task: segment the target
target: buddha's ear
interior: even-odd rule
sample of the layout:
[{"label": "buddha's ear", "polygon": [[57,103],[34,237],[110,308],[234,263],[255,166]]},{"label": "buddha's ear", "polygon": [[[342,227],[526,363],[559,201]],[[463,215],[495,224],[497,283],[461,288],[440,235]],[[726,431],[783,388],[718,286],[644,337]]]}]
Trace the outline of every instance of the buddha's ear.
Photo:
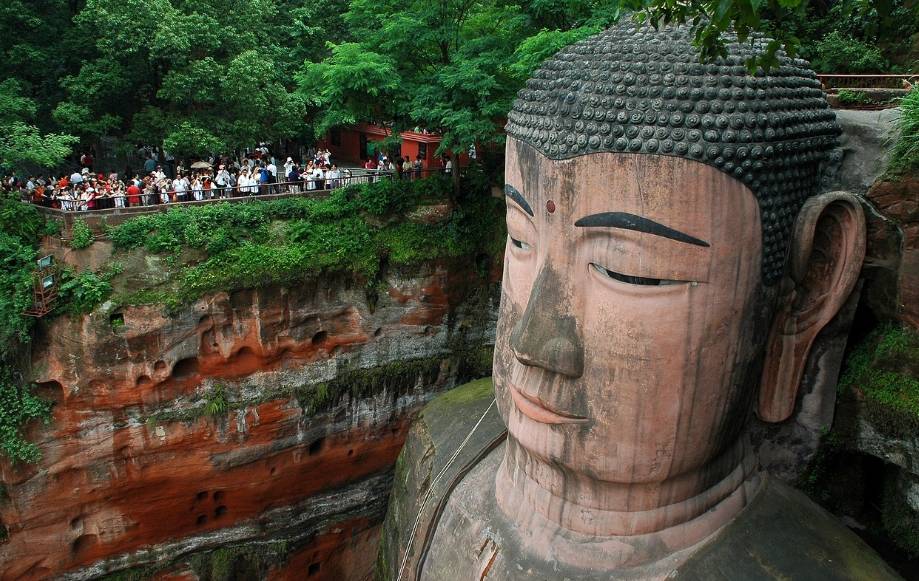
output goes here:
[{"label": "buddha's ear", "polygon": [[770,333],[759,396],[759,417],[765,421],[778,422],[786,420],[794,412],[798,389],[814,338],[839,311],[851,293],[858,279],[865,253],[866,229],[863,210],[855,195],[845,192],[834,192],[820,195],[807,201],[798,216],[794,227],[788,271],[784,279],[775,318]]}]

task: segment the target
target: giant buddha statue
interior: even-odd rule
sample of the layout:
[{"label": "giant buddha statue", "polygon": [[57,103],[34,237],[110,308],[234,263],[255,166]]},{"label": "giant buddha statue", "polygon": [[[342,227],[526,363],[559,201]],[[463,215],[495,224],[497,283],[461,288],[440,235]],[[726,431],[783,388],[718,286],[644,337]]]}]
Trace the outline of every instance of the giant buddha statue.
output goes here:
[{"label": "giant buddha statue", "polygon": [[782,56],[769,73],[749,74],[744,61],[767,42],[729,43],[727,56],[702,64],[687,27],[649,28],[626,22],[564,49],[538,69],[520,92],[508,117],[505,173],[508,234],[491,386],[487,381],[461,387],[429,405],[413,429],[400,459],[378,567],[382,578],[444,581],[494,579],[698,579],[749,580],[896,579],[896,574],[853,533],[802,494],[760,471],[746,432],[755,411],[763,421],[782,422],[794,412],[798,387],[812,342],[852,293],[864,257],[865,219],[855,196],[840,192],[819,194],[822,169],[836,144],[839,128],[808,63]]}]

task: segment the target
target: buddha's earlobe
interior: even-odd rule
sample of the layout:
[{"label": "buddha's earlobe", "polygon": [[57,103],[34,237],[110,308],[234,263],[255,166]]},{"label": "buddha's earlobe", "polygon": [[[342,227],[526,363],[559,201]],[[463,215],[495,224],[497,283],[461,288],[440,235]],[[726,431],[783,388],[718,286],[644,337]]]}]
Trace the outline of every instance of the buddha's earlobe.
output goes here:
[{"label": "buddha's earlobe", "polygon": [[831,192],[809,199],[798,215],[793,232],[788,272],[784,280],[777,310],[770,333],[759,396],[758,412],[761,419],[771,422],[783,422],[794,412],[799,385],[814,339],[839,311],[850,295],[858,279],[865,253],[866,229],[863,210],[856,196],[846,192]]}]

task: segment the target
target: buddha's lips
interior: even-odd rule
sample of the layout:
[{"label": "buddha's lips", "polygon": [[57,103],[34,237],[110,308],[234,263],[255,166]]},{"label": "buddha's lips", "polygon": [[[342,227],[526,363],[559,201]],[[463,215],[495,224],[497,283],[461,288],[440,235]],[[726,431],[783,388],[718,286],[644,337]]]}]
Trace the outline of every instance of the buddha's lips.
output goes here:
[{"label": "buddha's lips", "polygon": [[587,418],[552,410],[547,407],[544,402],[532,396],[527,395],[511,385],[509,390],[516,406],[521,413],[536,422],[547,424],[561,424],[584,423],[588,421]]}]

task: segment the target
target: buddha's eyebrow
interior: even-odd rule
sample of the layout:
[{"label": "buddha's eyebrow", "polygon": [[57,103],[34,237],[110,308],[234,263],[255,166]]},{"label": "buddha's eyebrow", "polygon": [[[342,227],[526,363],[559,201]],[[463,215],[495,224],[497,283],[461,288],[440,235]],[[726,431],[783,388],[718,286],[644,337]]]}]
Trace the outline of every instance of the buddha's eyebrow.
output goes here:
[{"label": "buddha's eyebrow", "polygon": [[505,195],[518,204],[529,216],[533,217],[534,213],[530,205],[518,190],[512,186],[508,185],[504,186]]},{"label": "buddha's eyebrow", "polygon": [[626,229],[658,236],[698,246],[710,247],[709,243],[646,218],[632,214],[621,212],[606,212],[583,217],[575,222],[575,227],[605,227]]}]

